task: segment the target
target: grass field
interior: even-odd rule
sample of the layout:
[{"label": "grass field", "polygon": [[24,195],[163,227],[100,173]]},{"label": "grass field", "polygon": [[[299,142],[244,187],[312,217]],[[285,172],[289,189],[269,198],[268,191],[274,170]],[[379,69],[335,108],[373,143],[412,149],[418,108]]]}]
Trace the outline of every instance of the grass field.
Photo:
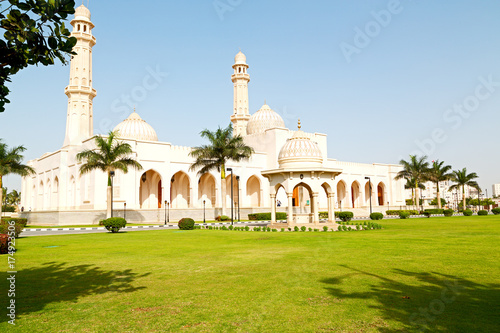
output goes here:
[{"label": "grass field", "polygon": [[[16,294],[17,324],[13,330],[5,315],[7,300],[6,268],[1,274],[0,317],[0,331],[45,332],[133,332],[138,331],[237,332],[414,332],[425,329],[431,332],[500,332],[500,216],[462,217],[379,221],[385,229],[359,232],[289,232],[281,233],[202,230],[186,231],[170,230],[18,238]],[[6,256],[1,256],[2,267],[6,267]]]}]

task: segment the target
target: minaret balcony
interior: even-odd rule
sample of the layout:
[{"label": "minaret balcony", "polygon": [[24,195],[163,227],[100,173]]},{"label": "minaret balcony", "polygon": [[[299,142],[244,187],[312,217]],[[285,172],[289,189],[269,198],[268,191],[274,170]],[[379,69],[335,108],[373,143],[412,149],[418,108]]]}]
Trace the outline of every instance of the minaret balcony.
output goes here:
[{"label": "minaret balcony", "polygon": [[246,73],[238,73],[236,74],[232,74],[231,79],[233,80],[240,79],[244,79],[250,81],[250,75]]},{"label": "minaret balcony", "polygon": [[94,97],[98,94],[97,93],[95,89],[89,86],[84,86],[70,85],[72,86],[67,86],[65,89],[65,93],[68,97],[70,93],[85,93],[89,94]]},{"label": "minaret balcony", "polygon": [[83,32],[73,31],[71,34],[71,36],[76,38],[85,40],[91,43],[91,46],[94,46],[96,43],[96,39],[91,33],[87,32]]}]

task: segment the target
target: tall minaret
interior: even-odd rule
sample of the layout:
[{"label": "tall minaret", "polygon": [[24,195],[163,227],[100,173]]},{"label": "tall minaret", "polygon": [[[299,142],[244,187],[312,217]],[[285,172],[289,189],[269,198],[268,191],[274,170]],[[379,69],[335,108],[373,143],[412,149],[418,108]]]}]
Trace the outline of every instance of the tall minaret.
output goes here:
[{"label": "tall minaret", "polygon": [[234,102],[233,115],[230,117],[233,124],[233,135],[238,135],[245,136],[246,132],[247,124],[250,118],[249,110],[248,91],[248,82],[250,81],[250,77],[247,72],[248,66],[246,63],[246,56],[240,51],[235,57],[235,64],[233,65],[234,73],[231,77],[232,81],[234,84]]},{"label": "tall minaret", "polygon": [[77,54],[72,57],[70,69],[70,80],[69,84],[65,89],[65,93],[68,97],[68,101],[66,131],[64,143],[64,147],[72,145],[80,145],[83,140],[90,138],[93,134],[93,99],[96,95],[96,90],[92,88],[92,47],[96,44],[96,40],[90,31],[95,27],[90,20],[91,16],[90,12],[83,4],[75,9],[75,16],[71,23],[73,29],[71,36],[77,38],[77,42],[73,50]]}]

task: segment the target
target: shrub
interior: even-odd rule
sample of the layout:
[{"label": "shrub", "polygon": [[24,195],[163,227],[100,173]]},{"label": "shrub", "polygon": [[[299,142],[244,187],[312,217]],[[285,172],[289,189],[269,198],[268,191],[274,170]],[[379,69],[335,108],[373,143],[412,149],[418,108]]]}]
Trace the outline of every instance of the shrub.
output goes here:
[{"label": "shrub", "polygon": [[303,226],[299,229],[303,232],[304,232],[308,229],[304,226]]},{"label": "shrub", "polygon": [[13,221],[20,224],[24,227],[25,227],[28,221],[26,218],[16,218],[2,217],[1,219],[2,223],[4,221]]},{"label": "shrub", "polygon": [[[118,217],[113,217],[101,221],[103,226],[109,231],[113,233],[117,233],[120,229],[125,227],[127,222],[124,218]],[[194,220],[193,222],[193,227],[194,225]]]},{"label": "shrub", "polygon": [[354,214],[351,212],[347,211],[342,211],[344,212],[339,212],[338,216],[341,220],[345,222],[349,221],[353,218]]},{"label": "shrub", "polygon": [[342,231],[343,229],[341,225],[339,225],[337,229],[338,231]]},{"label": "shrub", "polygon": [[297,226],[295,226],[294,229],[295,232],[298,232],[299,231],[299,227]]},{"label": "shrub", "polygon": [[374,212],[370,214],[370,218],[373,220],[381,220],[383,219],[383,215],[382,213]]},{"label": "shrub", "polygon": [[194,226],[194,220],[190,218],[184,218],[178,221],[178,228],[181,230],[192,230]]},{"label": "shrub", "polygon": [[288,231],[291,231],[292,230],[291,227],[288,227]]},{"label": "shrub", "polygon": [[[248,214],[248,219],[251,220],[263,220],[267,221],[271,220],[271,214],[270,212],[268,213],[260,213]],[[276,215],[276,219],[279,220],[286,220],[287,218],[287,213],[283,212],[277,212]]]},{"label": "shrub", "polygon": [[7,212],[14,213],[15,211],[15,207],[13,206],[7,205],[3,205],[2,208],[2,212]]},{"label": "shrub", "polygon": [[445,217],[449,217],[453,216],[454,211],[452,210],[454,209],[447,209],[443,211],[443,213]]},{"label": "shrub", "polygon": [[427,217],[428,218],[432,217],[431,216],[431,212],[425,211],[423,211],[422,214],[423,215]]},{"label": "shrub", "polygon": [[271,231],[273,232],[277,232],[278,230],[273,228]]},{"label": "shrub", "polygon": [[[4,234],[9,235],[9,231],[15,233],[12,236],[17,239],[22,232],[24,228],[26,222],[24,221],[20,221],[16,219],[2,219],[0,223],[0,234]],[[12,226],[11,224],[13,220],[14,224]],[[24,220],[26,219],[21,219]],[[10,223],[8,222],[11,221]]]},{"label": "shrub", "polygon": [[473,212],[469,209],[467,209],[463,211],[463,215],[466,216],[472,216]]},{"label": "shrub", "polygon": [[360,226],[358,223],[356,226],[356,230],[360,230]]},{"label": "shrub", "polygon": [[255,227],[254,226],[253,231],[260,231],[260,227]]},{"label": "shrub", "polygon": [[328,227],[326,226],[324,226],[323,229],[324,232],[328,232]]},{"label": "shrub", "polygon": [[346,226],[344,224],[342,227],[343,231],[347,231],[348,230]]},{"label": "shrub", "polygon": [[478,215],[483,216],[488,215],[488,211],[486,210],[479,210],[478,213]]},{"label": "shrub", "polygon": [[322,219],[327,219],[328,217],[328,212],[319,212],[319,218]]},{"label": "shrub", "polygon": [[500,207],[496,208],[493,208],[492,210],[493,214],[498,215],[500,214]]},{"label": "shrub", "polygon": [[316,229],[315,227],[314,232],[319,232],[319,229]]},{"label": "shrub", "polygon": [[285,228],[281,228],[281,232],[285,232]]},{"label": "shrub", "polygon": [[400,211],[399,213],[400,219],[408,219],[410,215],[410,212],[406,211]]},{"label": "shrub", "polygon": [[233,225],[231,225],[227,228],[230,230],[233,230],[234,229]]},{"label": "shrub", "polygon": [[219,216],[218,216],[214,219],[217,221],[227,221],[231,219],[227,216],[225,215],[221,215]]},{"label": "shrub", "polygon": [[312,232],[313,230],[310,226],[308,229],[309,232]]},{"label": "shrub", "polygon": [[6,234],[0,234],[0,254],[7,254],[8,252],[8,242],[9,236]]},{"label": "shrub", "polygon": [[399,215],[399,213],[403,211],[405,212],[409,212],[410,215],[417,215],[420,213],[416,210],[387,210],[386,213],[386,215]]},{"label": "shrub", "polygon": [[348,231],[352,231],[352,229],[349,225],[348,230]]},{"label": "shrub", "polygon": [[244,230],[245,228],[245,231],[249,231],[250,230],[249,226],[245,226]]},{"label": "shrub", "polygon": [[227,230],[229,229],[225,226],[222,226],[221,229],[222,230],[226,231]]},{"label": "shrub", "polygon": [[444,209],[425,209],[423,213],[424,213],[424,216],[426,212],[430,214],[435,215],[444,214]]}]

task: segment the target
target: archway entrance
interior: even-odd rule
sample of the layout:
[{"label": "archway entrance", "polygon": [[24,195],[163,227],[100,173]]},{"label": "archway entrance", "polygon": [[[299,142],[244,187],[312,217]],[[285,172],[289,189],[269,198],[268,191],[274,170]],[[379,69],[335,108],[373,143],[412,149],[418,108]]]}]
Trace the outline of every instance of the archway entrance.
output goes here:
[{"label": "archway entrance", "polygon": [[162,183],[161,176],[156,171],[152,170],[148,170],[141,175],[140,182],[140,189],[139,193],[140,197],[140,209],[147,209],[162,208]]},{"label": "archway entrance", "polygon": [[352,183],[351,188],[351,196],[352,208],[358,208],[361,206],[359,202],[360,196],[360,187],[358,182],[356,181]]},{"label": "archway entrance", "polygon": [[201,207],[203,204],[203,200],[205,200],[205,204],[207,208],[215,207],[216,199],[216,184],[215,177],[209,173],[206,173],[201,176],[199,180],[198,193],[198,200]]},{"label": "archway entrance", "polygon": [[337,206],[339,209],[346,208],[347,206],[346,187],[346,183],[345,185],[344,181],[339,181],[337,185],[337,197],[338,201],[337,202]]},{"label": "archway entrance", "polygon": [[171,181],[171,196],[170,194],[171,202],[171,208],[188,208],[190,205],[190,180],[188,175],[181,170],[172,176]]},{"label": "archway entrance", "polygon": [[385,201],[384,193],[384,189],[385,187],[383,183],[379,183],[379,185],[377,187],[378,202],[379,206],[383,206]]},{"label": "archway entrance", "polygon": [[249,201],[250,207],[260,207],[261,205],[261,187],[259,179],[255,176],[253,176],[248,179],[247,184],[247,191],[246,191]]}]

